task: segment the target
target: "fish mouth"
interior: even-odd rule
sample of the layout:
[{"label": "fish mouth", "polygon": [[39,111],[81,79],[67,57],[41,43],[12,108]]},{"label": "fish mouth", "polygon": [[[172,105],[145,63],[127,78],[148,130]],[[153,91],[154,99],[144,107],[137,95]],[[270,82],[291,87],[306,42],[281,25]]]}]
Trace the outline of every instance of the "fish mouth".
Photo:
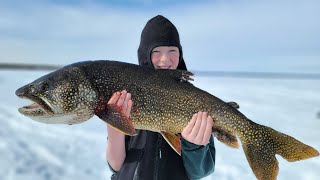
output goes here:
[{"label": "fish mouth", "polygon": [[18,111],[22,114],[28,116],[51,116],[55,114],[53,110],[47,102],[41,98],[37,96],[31,95],[26,96],[22,95],[19,95],[18,97],[23,99],[27,99],[32,101],[33,103],[29,105],[19,108]]}]

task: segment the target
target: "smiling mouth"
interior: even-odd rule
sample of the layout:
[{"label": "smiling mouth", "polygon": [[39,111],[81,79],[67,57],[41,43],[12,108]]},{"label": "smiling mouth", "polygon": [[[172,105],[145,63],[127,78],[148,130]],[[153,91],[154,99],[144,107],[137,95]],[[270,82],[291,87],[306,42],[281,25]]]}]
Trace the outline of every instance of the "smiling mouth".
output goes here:
[{"label": "smiling mouth", "polygon": [[170,69],[172,67],[170,66],[158,66],[158,69]]},{"label": "smiling mouth", "polygon": [[27,99],[33,101],[33,103],[29,105],[25,106],[22,107],[18,109],[19,112],[24,115],[29,116],[46,116],[54,114],[53,110],[52,109],[45,101],[40,98],[36,96],[32,96],[28,97],[24,96],[18,96],[23,99]]}]

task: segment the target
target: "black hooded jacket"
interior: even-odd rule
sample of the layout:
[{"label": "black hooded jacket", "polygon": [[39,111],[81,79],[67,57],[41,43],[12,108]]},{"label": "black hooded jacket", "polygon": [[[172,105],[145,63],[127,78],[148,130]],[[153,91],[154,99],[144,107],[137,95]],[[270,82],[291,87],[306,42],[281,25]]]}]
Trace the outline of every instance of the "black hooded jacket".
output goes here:
[{"label": "black hooded jacket", "polygon": [[[182,138],[182,157],[176,153],[159,133],[142,130],[139,130],[137,136],[126,136],[125,140],[126,152],[126,158],[119,172],[114,172],[111,178],[113,180],[167,180],[174,180],[197,179],[205,176],[214,171],[215,151],[212,136],[210,142],[207,146],[200,146],[190,143]],[[157,16],[149,20],[142,32],[140,45],[138,51],[139,65],[147,67],[154,68],[151,62],[151,53],[154,48],[160,46],[175,46],[179,48],[180,54],[178,69],[187,70],[182,54],[182,49],[177,29],[169,20],[162,16]]]},{"label": "black hooded jacket", "polygon": [[183,70],[187,70],[183,57],[183,53],[178,32],[176,28],[169,20],[162,16],[158,15],[148,21],[141,34],[140,43],[138,51],[138,56],[139,64],[142,66],[151,67],[149,68],[154,68],[151,61],[151,53],[153,49],[159,46],[174,46],[178,47],[180,54],[179,64],[177,68]]}]

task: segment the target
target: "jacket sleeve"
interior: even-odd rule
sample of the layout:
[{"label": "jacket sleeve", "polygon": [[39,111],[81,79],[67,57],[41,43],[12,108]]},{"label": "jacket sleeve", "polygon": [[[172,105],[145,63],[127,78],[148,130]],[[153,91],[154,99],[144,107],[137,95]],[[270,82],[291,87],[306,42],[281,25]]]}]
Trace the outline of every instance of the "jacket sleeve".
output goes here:
[{"label": "jacket sleeve", "polygon": [[210,141],[206,146],[197,145],[189,142],[183,138],[181,136],[181,154],[184,166],[188,175],[190,179],[199,179],[209,175],[210,174],[214,171],[215,165],[215,148],[214,143],[213,136],[211,136]]},{"label": "jacket sleeve", "polygon": [[115,171],[111,166],[108,161],[107,162],[109,169],[113,174],[114,175],[118,173],[118,171]]}]

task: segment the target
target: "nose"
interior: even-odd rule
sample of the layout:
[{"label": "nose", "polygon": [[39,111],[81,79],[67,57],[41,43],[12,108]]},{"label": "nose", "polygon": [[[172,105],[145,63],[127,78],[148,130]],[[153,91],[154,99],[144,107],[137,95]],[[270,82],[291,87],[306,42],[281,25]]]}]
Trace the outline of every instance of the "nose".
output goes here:
[{"label": "nose", "polygon": [[170,61],[170,57],[169,57],[168,53],[163,53],[161,56],[160,61],[162,62],[166,62]]},{"label": "nose", "polygon": [[28,92],[34,88],[33,85],[26,85],[16,90],[15,95],[21,97],[19,96],[24,96],[28,94]]},{"label": "nose", "polygon": [[26,86],[24,86],[20,88],[15,91],[16,96],[24,96],[26,88]]}]

